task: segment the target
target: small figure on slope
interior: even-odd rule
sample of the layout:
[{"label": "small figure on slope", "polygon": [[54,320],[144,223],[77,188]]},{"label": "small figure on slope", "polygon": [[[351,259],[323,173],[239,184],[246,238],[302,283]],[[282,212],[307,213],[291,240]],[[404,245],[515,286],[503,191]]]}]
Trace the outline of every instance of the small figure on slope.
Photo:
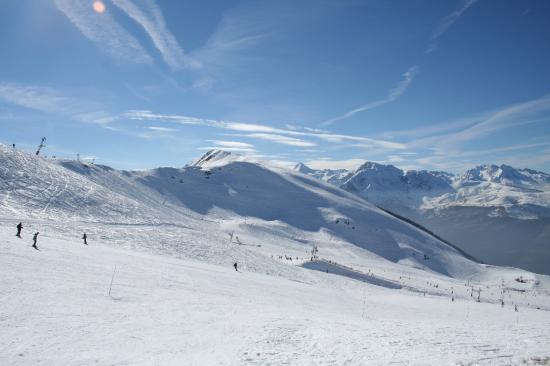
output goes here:
[{"label": "small figure on slope", "polygon": [[85,232],[82,237],[83,240],[85,245],[89,245],[87,243],[87,236]]},{"label": "small figure on slope", "polygon": [[16,236],[20,238],[21,238],[21,231],[23,227],[21,222],[15,227],[17,228],[17,232]]},{"label": "small figure on slope", "polygon": [[237,271],[238,273],[238,265],[236,261],[233,265],[236,272]]},{"label": "small figure on slope", "polygon": [[36,232],[33,237],[33,245],[32,247],[38,250],[37,245],[37,238],[39,234],[39,232]]}]

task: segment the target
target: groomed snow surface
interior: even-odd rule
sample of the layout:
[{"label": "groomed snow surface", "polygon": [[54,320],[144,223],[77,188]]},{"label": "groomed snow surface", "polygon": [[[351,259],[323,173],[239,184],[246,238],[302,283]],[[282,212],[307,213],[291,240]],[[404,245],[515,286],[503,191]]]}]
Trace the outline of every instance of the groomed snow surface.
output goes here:
[{"label": "groomed snow surface", "polygon": [[[0,246],[1,264],[0,269],[0,365],[360,365],[397,365],[518,364],[550,355],[550,312],[523,307],[516,313],[511,306],[475,302],[468,299],[456,299],[453,303],[449,297],[387,289],[338,276],[314,271],[303,275],[308,280],[298,281],[244,271],[237,272],[231,267],[113,248],[93,241],[87,248],[78,241],[44,237],[39,240],[40,251],[31,249],[28,238],[17,239],[11,231],[2,228]],[[109,297],[110,282],[116,266],[116,271]],[[447,287],[447,282],[430,279]]]},{"label": "groomed snow surface", "polygon": [[[4,148],[0,150],[0,365],[489,365],[550,364],[550,278],[517,269],[482,265],[463,256],[460,252],[424,232],[385,213],[355,196],[298,173],[217,153],[205,156],[199,163],[184,169],[165,168],[139,172],[121,172],[105,167],[47,160]],[[15,238],[15,224],[23,221],[23,238]],[[39,230],[38,251],[32,248],[32,235]],[[311,262],[311,248],[318,247],[317,258]],[[82,245],[82,232],[88,233],[88,246]],[[233,269],[233,262],[240,264],[238,272]]]}]

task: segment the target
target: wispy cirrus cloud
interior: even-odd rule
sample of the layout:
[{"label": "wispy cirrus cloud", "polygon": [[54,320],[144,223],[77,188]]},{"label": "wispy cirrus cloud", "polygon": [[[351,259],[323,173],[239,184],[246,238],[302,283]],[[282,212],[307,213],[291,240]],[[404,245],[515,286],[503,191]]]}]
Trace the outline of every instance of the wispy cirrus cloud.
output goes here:
[{"label": "wispy cirrus cloud", "polygon": [[202,65],[196,60],[186,55],[173,34],[168,29],[161,10],[153,0],[129,1],[131,0],[112,0],[112,2],[143,28],[149,36],[157,49],[168,66],[174,70],[180,70],[184,68],[200,68]]},{"label": "wispy cirrus cloud", "polygon": [[[264,58],[271,62],[268,52],[253,52],[284,34],[291,32],[295,26],[300,26],[307,22],[312,22],[318,16],[331,7],[330,2],[316,0],[284,1],[252,1],[238,2],[236,6],[231,7],[223,13],[215,29],[202,45],[187,54],[201,64],[202,68],[196,72],[200,75],[192,88],[201,92],[210,92],[215,85],[220,89],[224,88],[222,80],[228,80],[229,72],[233,73],[248,72],[245,65],[261,62]],[[239,91],[233,87],[228,93],[216,93],[217,97],[230,104],[239,95],[248,94],[243,90]]]},{"label": "wispy cirrus cloud", "polygon": [[254,145],[247,143],[237,141],[219,140],[209,140],[206,142],[210,142],[214,145],[212,146],[199,147],[198,150],[215,150],[220,149],[233,152],[244,153],[248,156],[251,154],[256,152]]},{"label": "wispy cirrus cloud", "polygon": [[167,133],[172,132],[176,132],[177,130],[173,128],[164,127],[158,126],[147,126],[146,128],[152,131],[159,132],[163,132]]},{"label": "wispy cirrus cloud", "polygon": [[53,88],[39,85],[32,85],[8,82],[0,82],[0,100],[21,107],[50,114],[62,115],[81,122],[96,123],[101,125],[110,123],[115,119],[112,115],[104,110],[104,106],[100,103],[88,99],[75,97],[74,94],[65,93]]},{"label": "wispy cirrus cloud", "polygon": [[[409,68],[402,76],[404,77],[395,88],[391,90],[385,98],[371,102],[347,112],[337,117],[329,119],[321,123],[321,126],[328,126],[336,122],[352,117],[358,113],[367,111],[395,101],[405,93],[412,83],[416,74],[417,74],[420,68],[416,65]],[[440,39],[448,30],[469,8],[475,4],[478,0],[464,0],[461,6],[457,9],[443,18],[441,20],[438,26],[433,32],[429,45],[425,52],[426,54],[434,52],[437,48]]]},{"label": "wispy cirrus cloud", "polygon": [[345,135],[341,134],[331,133],[320,133],[318,134],[311,134],[318,138],[328,142],[337,143],[350,142],[354,144],[352,146],[356,147],[373,148],[377,147],[392,150],[401,150],[406,148],[405,144],[398,142],[370,138],[362,136]]},{"label": "wispy cirrus cloud", "polygon": [[207,140],[210,142],[221,148],[235,148],[252,150],[254,147],[254,145],[247,143],[235,141],[217,140]]},{"label": "wispy cirrus cloud", "polygon": [[494,110],[487,111],[455,120],[405,130],[389,131],[380,134],[386,138],[394,138],[403,141],[410,148],[427,148],[432,147],[443,150],[453,150],[458,151],[461,145],[490,135],[504,129],[549,122],[548,112],[550,112],[550,94],[532,100],[507,106]]},{"label": "wispy cirrus cloud", "polygon": [[330,133],[330,131],[321,129],[307,127],[294,125],[292,124],[286,124],[285,127],[290,130],[298,131],[302,131],[320,133]]},{"label": "wispy cirrus cloud", "polygon": [[[242,65],[244,61],[251,59],[251,55],[246,55],[246,51],[262,43],[275,33],[276,29],[280,30],[282,23],[276,24],[277,12],[268,13],[265,1],[261,7],[253,1],[230,9],[223,14],[215,30],[202,45],[189,53],[189,57],[201,67],[197,70],[198,76],[191,88],[202,93],[210,92],[215,85],[219,84],[219,80],[226,78],[226,73],[228,69],[237,64]],[[235,94],[235,90],[231,91],[231,99]],[[257,58],[258,54],[253,56]]]},{"label": "wispy cirrus cloud", "polygon": [[108,9],[102,13],[98,13],[93,11],[91,2],[86,0],[53,0],[57,7],[77,28],[83,35],[95,44],[101,49],[104,50],[116,59],[136,63],[152,63],[152,58],[136,39],[113,18]]},{"label": "wispy cirrus cloud", "polygon": [[349,111],[337,117],[324,121],[320,126],[327,126],[332,124],[338,121],[349,118],[358,113],[367,111],[381,106],[392,102],[396,100],[405,93],[413,81],[413,80],[419,69],[418,66],[412,66],[402,75],[403,79],[399,82],[395,88],[390,91],[386,97],[380,100],[374,101]]},{"label": "wispy cirrus cloud", "polygon": [[297,13],[287,6],[292,2],[264,2],[260,3],[250,2],[239,5],[228,10],[224,13],[216,29],[202,46],[191,53],[193,58],[210,67],[226,66],[236,59],[240,59],[244,56],[238,54],[265,41],[278,32],[286,28],[289,19],[297,17]]},{"label": "wispy cirrus cloud", "polygon": [[478,115],[444,122],[432,125],[418,127],[401,130],[386,131],[382,135],[387,138],[413,138],[418,139],[427,136],[431,136],[441,134],[452,131],[457,131],[473,125],[482,121],[485,115]]},{"label": "wispy cirrus cloud", "polygon": [[203,151],[216,150],[220,149],[226,151],[236,152],[241,153],[247,153],[247,156],[249,155],[248,153],[253,153],[256,151],[252,148],[248,148],[228,147],[221,147],[216,145],[214,146],[205,146],[197,148],[199,150]]},{"label": "wispy cirrus cloud", "polygon": [[320,158],[316,159],[308,160],[304,163],[308,166],[314,169],[344,169],[352,171],[356,170],[360,166],[365,163],[366,159],[355,158],[340,160],[335,160],[328,158]]},{"label": "wispy cirrus cloud", "polygon": [[542,165],[546,165],[550,163],[550,148],[548,148],[543,150],[539,153],[535,155],[531,154],[523,155],[515,155],[507,157],[501,160],[503,164],[519,167],[533,166]]},{"label": "wispy cirrus cloud", "polygon": [[208,120],[192,117],[182,115],[160,114],[147,110],[128,110],[120,116],[131,120],[156,121],[166,121],[173,122],[181,124],[194,124],[198,125],[203,124],[208,124]]},{"label": "wispy cirrus cloud", "polygon": [[544,122],[548,122],[548,114],[550,111],[550,94],[536,99],[506,107],[488,114],[478,122],[460,131],[451,133],[440,137],[437,145],[446,148],[458,145],[465,142],[481,138],[500,130],[525,125]]},{"label": "wispy cirrus cloud", "polygon": [[469,8],[475,4],[479,0],[464,0],[459,8],[458,8],[448,15],[441,19],[440,23],[434,31],[432,35],[430,44],[424,53],[432,53],[437,49],[438,45],[440,39],[444,34]]},{"label": "wispy cirrus cloud", "polygon": [[[535,164],[543,164],[550,161],[550,143],[542,142],[544,143],[526,143],[518,144],[502,147],[478,150],[455,151],[451,152],[443,150],[435,150],[433,154],[420,156],[396,156],[390,155],[385,159],[380,161],[381,163],[398,165],[401,169],[431,169],[455,172],[460,172],[479,164],[492,163],[503,163],[521,167],[528,166]],[[535,155],[532,151],[538,151]]]},{"label": "wispy cirrus cloud", "polygon": [[[528,161],[515,158],[521,154],[536,157],[540,164],[547,162],[537,158],[544,155],[550,145],[547,138],[538,136],[530,141],[512,144],[498,144],[496,138],[489,142],[490,147],[485,149],[472,148],[477,140],[493,136],[505,129],[514,129],[550,123],[550,94],[535,99],[502,107],[498,109],[485,112],[448,123],[444,123],[402,131],[393,131],[383,135],[398,136],[405,140],[404,144],[414,155],[399,154],[397,159],[388,156],[384,161],[391,163],[397,162],[401,166],[417,167],[458,171],[475,164],[490,162],[511,162]],[[520,166],[534,166],[525,163]]]},{"label": "wispy cirrus cloud", "polygon": [[[352,135],[338,134],[327,132],[316,132],[303,129],[284,129],[261,124],[218,120],[199,118],[180,115],[174,115],[158,114],[145,110],[131,110],[122,114],[120,117],[132,120],[151,121],[164,121],[187,125],[199,125],[228,130],[242,132],[247,132],[250,138],[252,134],[256,134],[256,138],[267,140],[268,138],[275,139],[274,137],[266,137],[266,135],[282,135],[291,136],[295,138],[313,138],[332,143],[347,143],[360,144],[365,147],[378,147],[391,150],[395,149],[400,150],[407,148],[403,143]],[[294,140],[294,146],[315,146],[316,144],[308,141],[300,142]],[[293,141],[287,139],[286,141],[289,146]],[[279,141],[284,141],[280,138]]]},{"label": "wispy cirrus cloud", "polygon": [[79,109],[77,103],[67,96],[61,94],[52,88],[34,85],[28,85],[16,83],[4,82],[0,84],[0,98],[6,102],[27,108],[49,113],[70,113]]},{"label": "wispy cirrus cloud", "polygon": [[233,135],[237,136],[255,139],[265,140],[285,145],[301,147],[313,147],[318,145],[315,143],[301,139],[277,134],[259,133],[251,133],[249,134]]},{"label": "wispy cirrus cloud", "polygon": [[458,157],[474,157],[492,155],[507,152],[526,150],[543,147],[550,147],[550,142],[540,142],[538,143],[525,143],[495,148],[488,149],[478,150],[465,151],[459,154]]}]

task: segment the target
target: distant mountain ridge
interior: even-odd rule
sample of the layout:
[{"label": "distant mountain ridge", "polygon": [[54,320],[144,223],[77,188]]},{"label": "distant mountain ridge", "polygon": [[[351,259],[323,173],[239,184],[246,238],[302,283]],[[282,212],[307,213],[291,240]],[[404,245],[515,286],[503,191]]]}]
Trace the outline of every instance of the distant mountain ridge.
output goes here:
[{"label": "distant mountain ridge", "polygon": [[354,171],[314,170],[301,163],[296,166],[295,170],[333,184],[358,195],[383,208],[419,223],[475,256],[489,263],[518,266],[550,274],[550,251],[550,174],[530,169],[518,169],[505,164],[499,165],[490,164],[476,166],[459,175],[440,171],[413,170],[405,171],[394,166],[370,162],[366,162]]},{"label": "distant mountain ridge", "polygon": [[[472,197],[487,193],[492,189],[492,200],[486,201],[490,204],[507,206],[505,202],[495,202],[493,198],[509,196],[518,197],[521,193],[528,194],[534,194],[541,193],[541,195],[525,203],[536,204],[545,207],[550,207],[550,200],[546,192],[550,190],[550,175],[546,173],[529,169],[517,169],[507,165],[480,165],[470,169],[460,175],[439,171],[415,170],[404,171],[392,165],[386,165],[373,162],[366,162],[353,172],[343,169],[333,170],[329,169],[319,170],[313,169],[302,163],[297,164],[294,169],[300,172],[342,187],[349,191],[371,199],[376,202],[379,196],[387,197],[391,194],[409,194],[436,197],[449,193],[445,196],[447,205],[453,200],[458,203],[463,203]],[[518,199],[507,202],[519,204],[523,203]],[[482,201],[477,201],[478,206],[488,206]],[[503,192],[502,187],[511,188]],[[477,190],[467,189],[478,186]],[[458,194],[452,200],[452,194]],[[477,205],[473,202],[467,202],[471,205]],[[497,195],[498,187],[502,186]]]},{"label": "distant mountain ridge", "polygon": [[302,163],[295,164],[294,171],[318,177],[323,177],[324,181],[333,180],[341,184],[345,183],[350,179],[360,175],[371,177],[375,176],[394,186],[397,181],[402,184],[408,184],[414,188],[426,189],[439,187],[443,188],[449,186],[461,186],[473,182],[484,182],[499,183],[504,185],[544,190],[550,188],[550,174],[530,169],[517,169],[505,164],[499,165],[489,164],[476,166],[459,175],[442,171],[412,170],[404,171],[392,165],[388,165],[367,161],[354,171],[343,169],[313,169]]},{"label": "distant mountain ridge", "polygon": [[506,185],[527,188],[542,189],[542,190],[550,188],[550,175],[546,173],[529,169],[516,169],[510,166],[503,164],[499,166],[495,165],[481,165],[469,170],[460,177],[460,182],[469,182],[467,181],[499,183]]},{"label": "distant mountain ridge", "polygon": [[341,184],[352,176],[352,172],[345,169],[335,169],[315,170],[308,167],[302,163],[298,163],[293,169],[305,174],[309,175],[324,181],[328,183],[340,186]]}]

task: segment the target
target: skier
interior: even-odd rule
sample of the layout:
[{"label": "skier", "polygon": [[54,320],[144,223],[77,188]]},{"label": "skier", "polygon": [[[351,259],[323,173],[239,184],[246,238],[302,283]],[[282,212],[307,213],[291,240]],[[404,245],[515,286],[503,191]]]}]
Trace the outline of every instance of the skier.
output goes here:
[{"label": "skier", "polygon": [[36,247],[37,242],[37,238],[39,234],[39,232],[36,232],[33,237],[33,242],[34,242],[32,247],[38,250],[37,245]]},{"label": "skier", "polygon": [[89,245],[87,243],[87,236],[85,232],[82,237],[83,240],[85,245]]},{"label": "skier", "polygon": [[238,271],[238,265],[236,261],[233,265],[235,269],[235,271],[239,272]]},{"label": "skier", "polygon": [[17,228],[17,232],[16,236],[20,238],[21,238],[21,231],[23,227],[21,222],[15,227]]}]

